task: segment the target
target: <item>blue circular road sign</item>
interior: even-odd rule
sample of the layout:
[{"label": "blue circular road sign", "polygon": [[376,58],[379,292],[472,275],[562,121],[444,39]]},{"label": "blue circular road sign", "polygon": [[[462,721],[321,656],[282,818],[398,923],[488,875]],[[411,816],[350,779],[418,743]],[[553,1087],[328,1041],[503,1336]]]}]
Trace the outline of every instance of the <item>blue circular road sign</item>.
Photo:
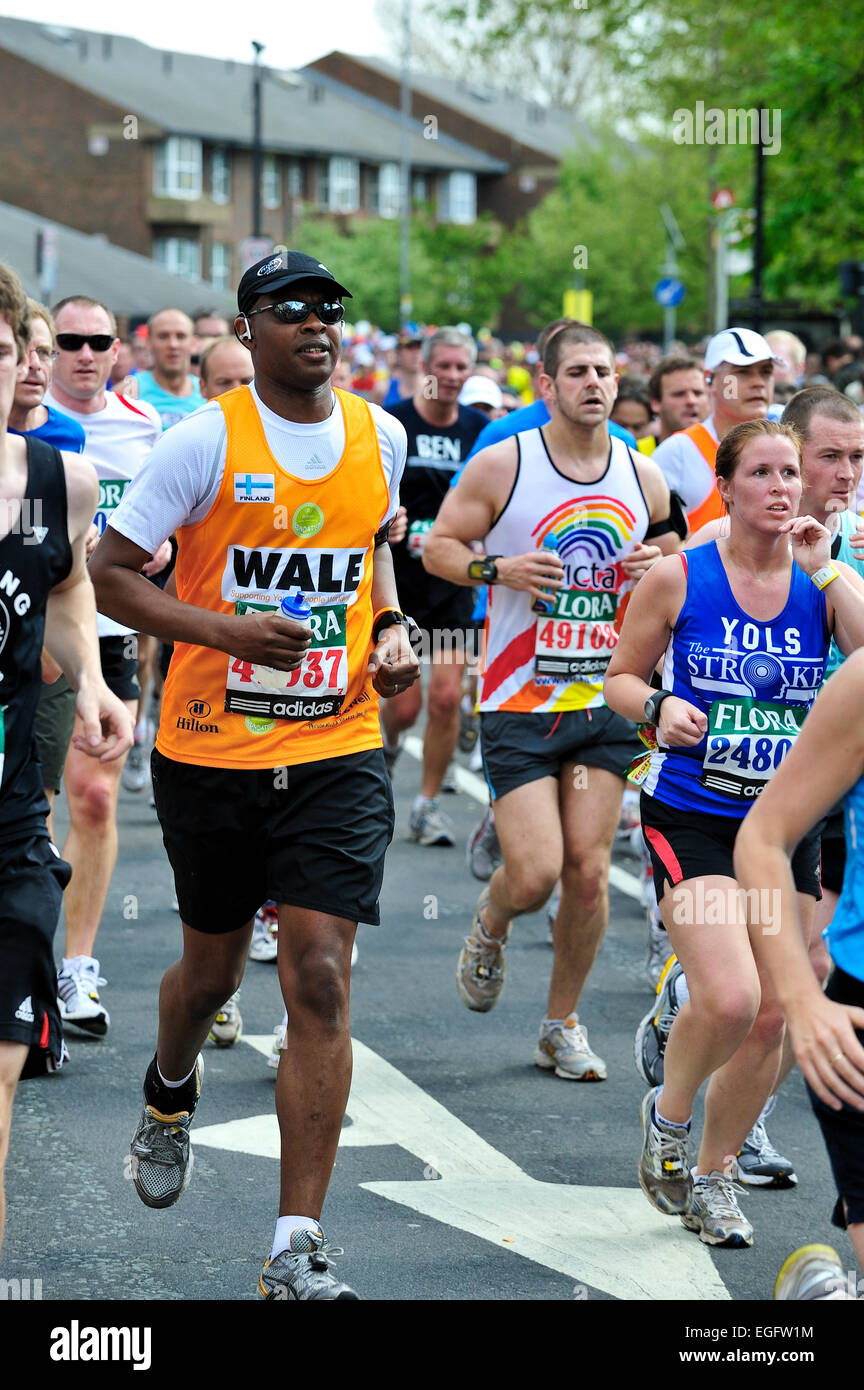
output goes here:
[{"label": "blue circular road sign", "polygon": [[675,307],[681,303],[685,295],[685,288],[682,282],[676,278],[668,277],[659,280],[654,289],[654,298],[662,307]]}]

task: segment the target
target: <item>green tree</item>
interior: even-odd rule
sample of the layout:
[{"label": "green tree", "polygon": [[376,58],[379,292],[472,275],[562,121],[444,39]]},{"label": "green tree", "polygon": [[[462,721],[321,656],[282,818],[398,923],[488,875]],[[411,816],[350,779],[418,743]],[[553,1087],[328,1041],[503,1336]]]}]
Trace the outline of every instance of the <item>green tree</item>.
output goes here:
[{"label": "green tree", "polygon": [[[411,256],[413,315],[418,321],[440,324],[466,321],[475,328],[485,325],[496,328],[500,305],[514,282],[508,275],[502,227],[487,213],[468,227],[437,222],[429,209],[422,209],[412,216]],[[361,218],[338,218],[308,215],[292,232],[292,243],[309,250],[332,267],[354,295],[347,312],[351,320],[366,319],[392,332],[399,326],[399,221]]]}]

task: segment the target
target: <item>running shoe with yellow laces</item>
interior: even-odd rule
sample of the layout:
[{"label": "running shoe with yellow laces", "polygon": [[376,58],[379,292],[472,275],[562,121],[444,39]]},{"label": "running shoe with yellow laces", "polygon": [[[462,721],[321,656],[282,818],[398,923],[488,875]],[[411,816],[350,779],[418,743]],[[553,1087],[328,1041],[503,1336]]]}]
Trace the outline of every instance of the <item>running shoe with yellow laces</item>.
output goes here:
[{"label": "running shoe with yellow laces", "polygon": [[239,1039],[242,1034],[242,1018],[237,1001],[239,994],[239,988],[225,1003],[215,1017],[208,1036],[215,1045],[221,1048],[227,1048],[233,1046]]},{"label": "running shoe with yellow laces", "polygon": [[689,1131],[683,1126],[667,1124],[658,1118],[654,1103],[659,1087],[646,1092],[641,1105],[641,1117],[643,1136],[643,1148],[638,1170],[638,1180],[643,1191],[654,1207],[666,1215],[682,1215],[689,1210],[692,1197],[693,1185],[688,1158]]},{"label": "running shoe with yellow laces", "polygon": [[[203,1060],[199,1054],[193,1077],[172,1095],[172,1090],[160,1085],[154,1057],[144,1081],[145,1107],[130,1147],[129,1175],[140,1198],[148,1207],[160,1209],[173,1205],[187,1188],[192,1173],[194,1160],[189,1137],[189,1131],[200,1094],[200,1082]],[[158,1109],[152,1102],[159,1095],[172,1096],[172,1103],[180,1106],[174,1113]]]},{"label": "running shoe with yellow laces", "polygon": [[298,1227],[292,1234],[290,1247],[264,1263],[258,1285],[259,1292],[265,1300],[300,1301],[343,1301],[360,1299],[355,1291],[335,1276],[332,1257],[345,1253],[340,1247],[331,1246],[322,1232]]},{"label": "running shoe with yellow laces", "polygon": [[495,1006],[504,986],[506,975],[506,936],[499,941],[490,937],[484,930],[481,915],[489,900],[489,889],[485,888],[480,897],[471,923],[471,933],[463,945],[457,965],[457,983],[460,995],[467,1007],[473,1011],[487,1012]]}]

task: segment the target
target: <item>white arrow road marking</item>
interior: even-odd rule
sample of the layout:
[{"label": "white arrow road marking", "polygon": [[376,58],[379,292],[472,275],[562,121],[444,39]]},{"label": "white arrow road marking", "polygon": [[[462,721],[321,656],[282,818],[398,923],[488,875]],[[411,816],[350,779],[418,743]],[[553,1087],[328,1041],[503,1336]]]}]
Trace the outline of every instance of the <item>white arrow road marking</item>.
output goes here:
[{"label": "white arrow road marking", "polygon": [[[347,1111],[353,1123],[341,1132],[340,1147],[399,1145],[440,1175],[440,1180],[362,1183],[364,1189],[499,1246],[506,1239],[509,1250],[621,1299],[726,1300],[730,1297],[704,1246],[677,1221],[655,1212],[639,1189],[565,1185],[535,1181],[377,1053],[354,1039],[354,1078]],[[274,1113],[194,1130],[194,1143],[271,1158],[279,1157],[279,1134]],[[272,1037],[243,1035],[242,1040],[268,1056]]]}]

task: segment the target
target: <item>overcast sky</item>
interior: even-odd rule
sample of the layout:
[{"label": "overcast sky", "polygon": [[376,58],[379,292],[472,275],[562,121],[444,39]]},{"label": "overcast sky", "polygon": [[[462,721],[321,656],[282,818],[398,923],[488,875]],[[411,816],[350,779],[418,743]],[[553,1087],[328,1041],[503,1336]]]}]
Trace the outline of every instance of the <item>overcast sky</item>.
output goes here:
[{"label": "overcast sky", "polygon": [[242,3],[226,4],[224,0],[186,0],[141,0],[137,3],[118,4],[116,0],[79,0],[72,8],[67,0],[34,0],[16,4],[14,0],[0,0],[0,12],[5,16],[133,37],[154,47],[246,61],[252,60],[251,40],[267,44],[263,62],[272,67],[298,67],[338,47],[344,51],[367,55],[387,56],[387,43],[374,15],[374,0],[329,0],[321,6],[296,0],[254,7],[254,15]]}]

